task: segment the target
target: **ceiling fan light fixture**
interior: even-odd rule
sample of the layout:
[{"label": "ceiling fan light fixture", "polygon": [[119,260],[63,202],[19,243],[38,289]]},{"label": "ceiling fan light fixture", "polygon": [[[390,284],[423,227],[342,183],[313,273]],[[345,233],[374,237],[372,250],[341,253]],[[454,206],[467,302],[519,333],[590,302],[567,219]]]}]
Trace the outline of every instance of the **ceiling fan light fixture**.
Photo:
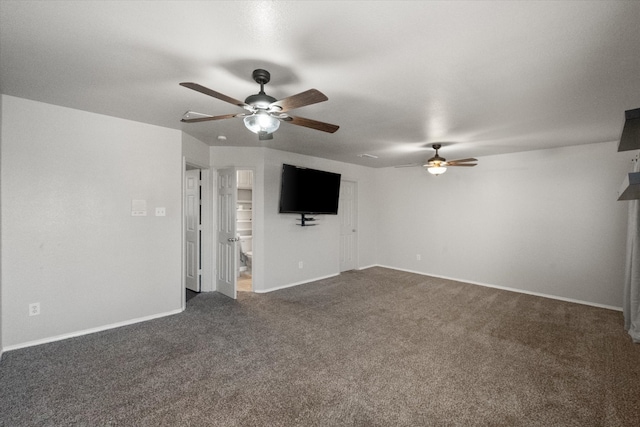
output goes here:
[{"label": "ceiling fan light fixture", "polygon": [[259,111],[254,114],[247,116],[243,119],[245,124],[246,128],[252,132],[257,134],[261,132],[267,133],[269,134],[275,132],[279,128],[280,124],[280,120],[272,116],[268,113],[264,111]]},{"label": "ceiling fan light fixture", "polygon": [[439,165],[430,165],[427,167],[427,171],[432,174],[436,176],[444,173],[447,169],[446,167]]}]

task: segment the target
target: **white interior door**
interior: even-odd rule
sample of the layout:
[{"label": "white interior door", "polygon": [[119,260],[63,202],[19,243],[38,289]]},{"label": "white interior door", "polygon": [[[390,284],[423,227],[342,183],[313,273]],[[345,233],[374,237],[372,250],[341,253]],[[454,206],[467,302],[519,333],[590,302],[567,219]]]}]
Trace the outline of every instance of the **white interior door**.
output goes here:
[{"label": "white interior door", "polygon": [[340,271],[347,271],[356,268],[357,246],[357,214],[356,183],[351,181],[341,181],[339,201],[339,213],[341,222],[340,243]]},{"label": "white interior door", "polygon": [[216,283],[217,291],[234,299],[237,299],[237,279],[236,275],[237,269],[236,245],[239,240],[237,236],[236,222],[237,189],[236,170],[233,168],[218,170],[217,189],[217,262]]},{"label": "white interior door", "polygon": [[186,170],[185,175],[185,248],[186,266],[185,270],[186,278],[186,288],[196,292],[201,292],[201,263],[200,248],[201,218],[200,205],[200,169]]}]

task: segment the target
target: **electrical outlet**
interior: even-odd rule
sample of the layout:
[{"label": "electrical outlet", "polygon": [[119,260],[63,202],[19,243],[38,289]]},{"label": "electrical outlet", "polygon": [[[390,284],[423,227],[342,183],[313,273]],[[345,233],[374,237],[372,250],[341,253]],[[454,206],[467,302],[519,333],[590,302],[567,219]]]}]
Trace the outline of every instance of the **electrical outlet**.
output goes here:
[{"label": "electrical outlet", "polygon": [[299,261],[298,265],[299,269],[302,269],[303,267],[303,261]]},{"label": "electrical outlet", "polygon": [[163,207],[156,207],[155,210],[155,216],[166,216],[166,209]]},{"label": "electrical outlet", "polygon": [[421,254],[417,254],[416,257],[416,258],[419,262],[421,259]]},{"label": "electrical outlet", "polygon": [[33,303],[29,304],[29,316],[35,316],[40,314],[40,303]]}]

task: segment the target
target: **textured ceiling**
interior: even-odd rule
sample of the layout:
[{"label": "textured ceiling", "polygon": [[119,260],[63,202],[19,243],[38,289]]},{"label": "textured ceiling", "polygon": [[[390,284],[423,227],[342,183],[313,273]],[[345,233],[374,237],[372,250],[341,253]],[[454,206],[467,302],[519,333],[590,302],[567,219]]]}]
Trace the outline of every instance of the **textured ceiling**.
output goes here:
[{"label": "textured ceiling", "polygon": [[[0,90],[5,94],[182,130],[211,145],[262,146],[375,167],[421,162],[432,155],[431,143],[443,143],[441,154],[449,159],[618,140],[624,120],[624,110],[640,108],[640,2],[588,1],[525,2],[294,1],[183,1],[143,2],[1,1],[0,6]],[[187,125],[178,121],[187,110],[216,115],[242,112],[241,108],[179,86],[179,82],[192,81],[241,100],[259,91],[250,74],[255,68],[266,68],[272,75],[265,92],[278,99],[315,87],[329,97],[328,101],[294,110],[292,114],[340,125],[335,135],[283,123],[272,141],[260,141],[244,127],[240,118]],[[378,159],[358,157],[364,153],[376,155]]]}]

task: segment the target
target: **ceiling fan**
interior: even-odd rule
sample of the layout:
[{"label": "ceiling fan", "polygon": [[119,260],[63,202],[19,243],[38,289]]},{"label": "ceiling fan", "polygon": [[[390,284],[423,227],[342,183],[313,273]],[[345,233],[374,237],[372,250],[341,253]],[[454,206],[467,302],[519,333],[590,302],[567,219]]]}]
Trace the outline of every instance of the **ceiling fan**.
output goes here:
[{"label": "ceiling fan", "polygon": [[[439,155],[438,150],[443,146],[440,144],[432,144],[432,147],[435,151],[435,155],[426,161],[427,162],[421,166],[427,169],[428,172],[436,176],[444,173],[449,166],[455,167],[460,166],[472,167],[477,165],[477,159],[471,158],[460,159],[448,161]],[[419,166],[416,164],[407,165],[397,166],[400,167]]]},{"label": "ceiling fan", "polygon": [[278,100],[264,93],[264,85],[270,81],[270,73],[262,69],[255,69],[252,74],[253,79],[260,85],[260,92],[247,97],[244,102],[230,97],[195,83],[189,82],[180,83],[181,86],[191,89],[243,108],[249,112],[214,116],[187,111],[181,121],[187,123],[219,120],[238,117],[243,117],[245,126],[251,131],[258,134],[259,140],[268,140],[273,139],[273,134],[279,127],[281,122],[287,122],[292,124],[330,133],[337,132],[339,126],[310,119],[289,115],[287,111],[328,100],[326,96],[315,88]]}]

